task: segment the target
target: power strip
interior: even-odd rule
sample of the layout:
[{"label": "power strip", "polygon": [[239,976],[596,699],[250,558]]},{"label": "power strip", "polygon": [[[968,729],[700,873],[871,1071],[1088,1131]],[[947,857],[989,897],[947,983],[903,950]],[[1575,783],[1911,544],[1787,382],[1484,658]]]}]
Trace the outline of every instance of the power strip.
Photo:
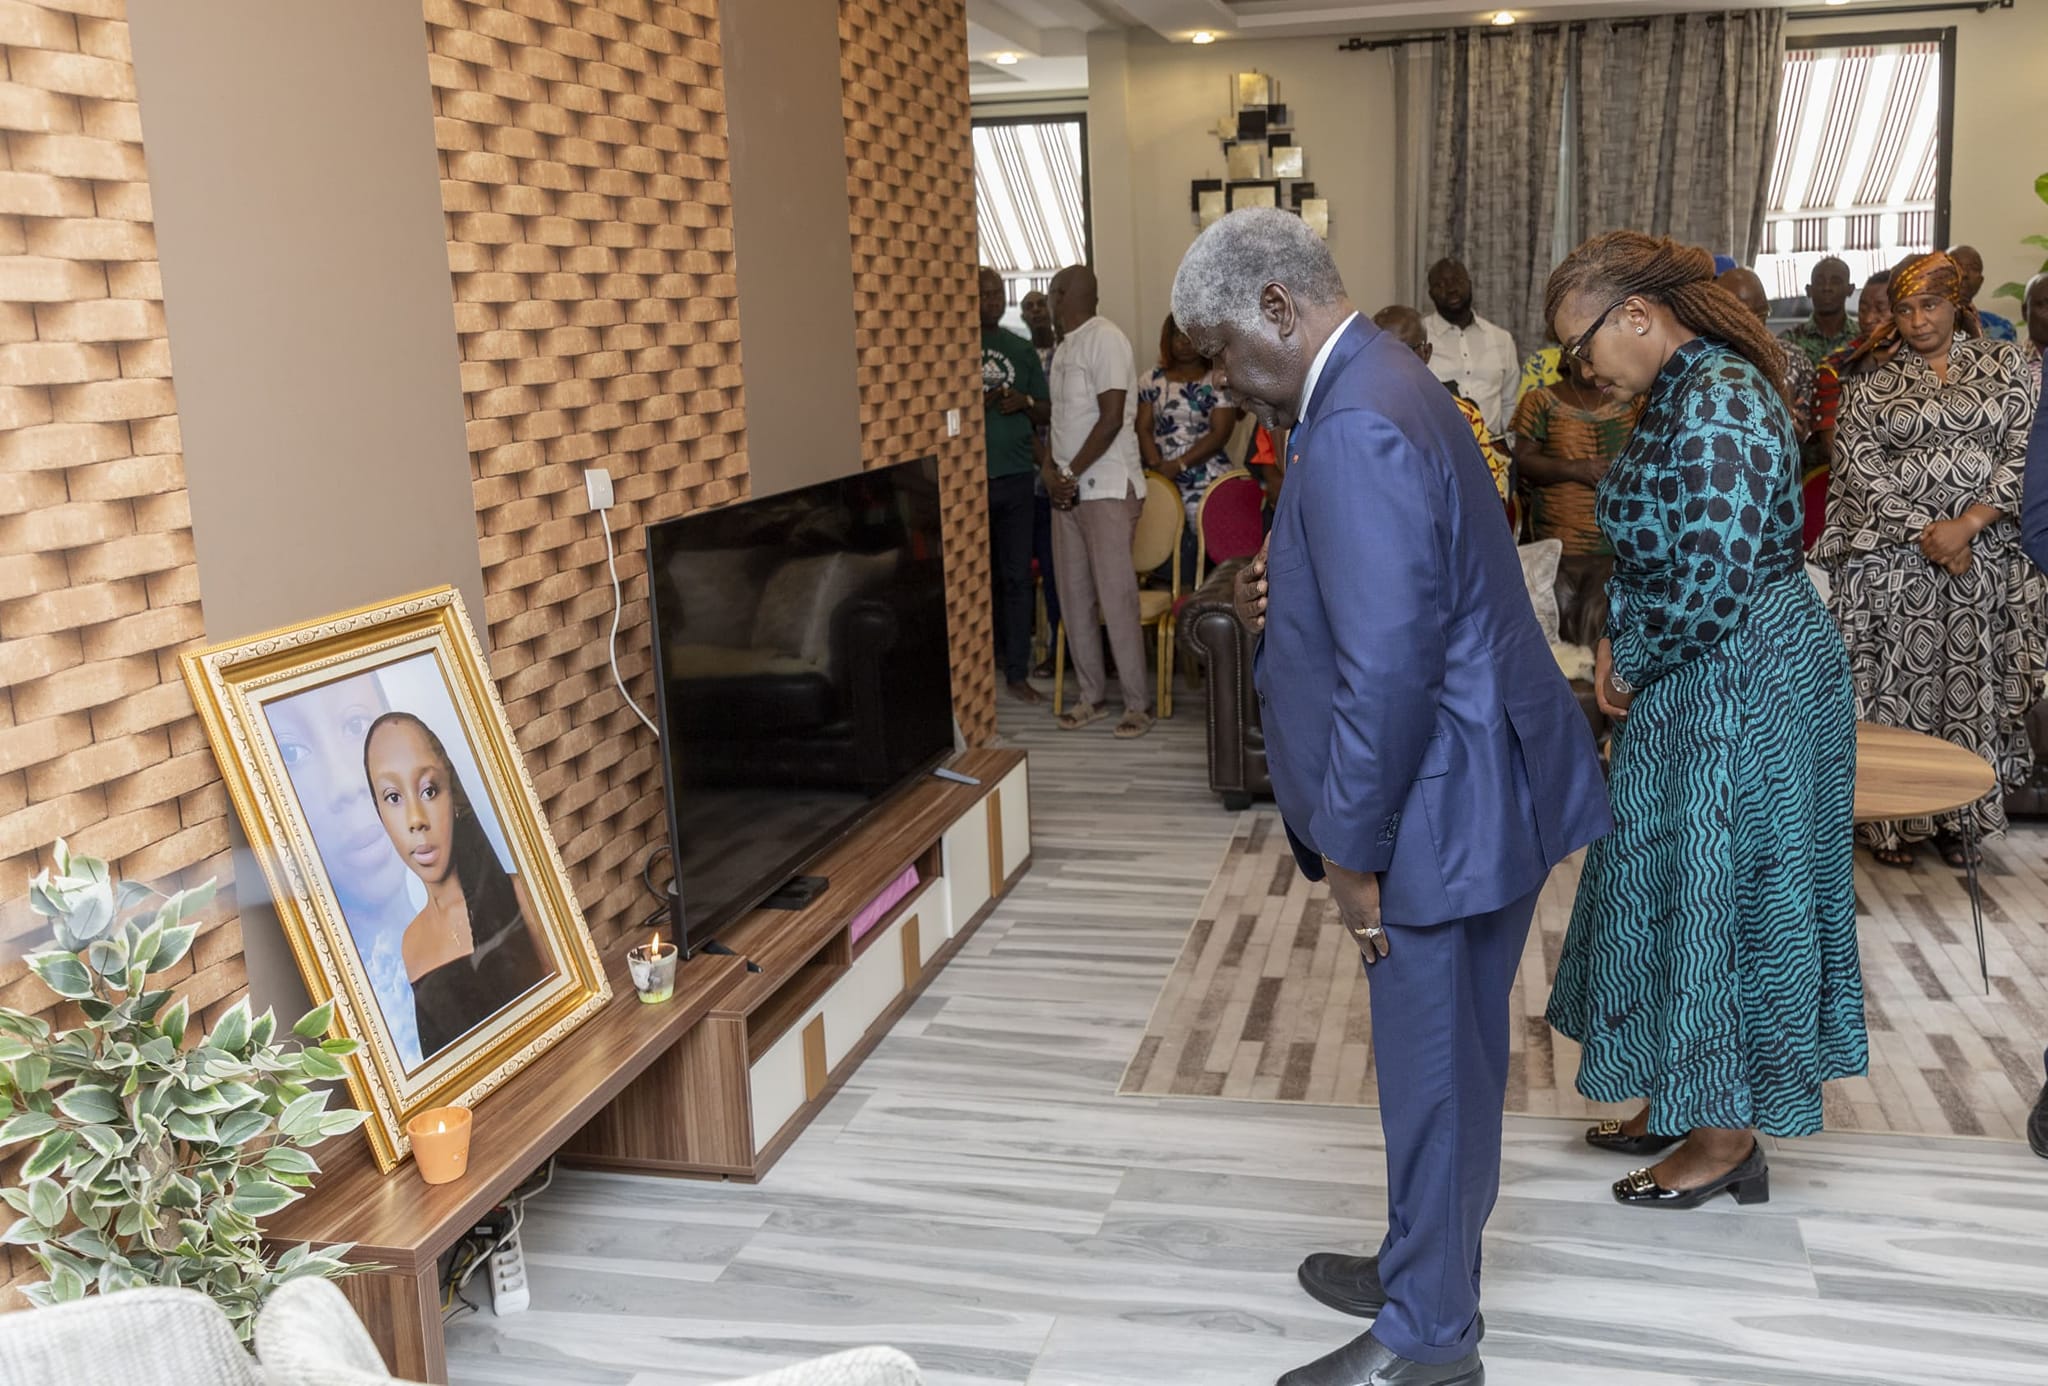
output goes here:
[{"label": "power strip", "polygon": [[515,1226],[504,1238],[490,1259],[490,1290],[494,1314],[501,1317],[524,1311],[529,1307],[530,1297],[519,1231]]}]

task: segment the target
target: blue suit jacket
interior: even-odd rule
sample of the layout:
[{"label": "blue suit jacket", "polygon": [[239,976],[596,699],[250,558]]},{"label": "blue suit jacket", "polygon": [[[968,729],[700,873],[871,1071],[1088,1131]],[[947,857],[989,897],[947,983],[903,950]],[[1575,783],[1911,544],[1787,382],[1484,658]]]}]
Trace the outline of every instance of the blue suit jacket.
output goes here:
[{"label": "blue suit jacket", "polygon": [[2021,527],[2025,551],[2037,566],[2048,569],[2048,413],[2043,410],[2041,401],[2048,401],[2048,373],[2044,373],[2044,387],[2041,399],[2037,401],[2023,475]]},{"label": "blue suit jacket", "polygon": [[1533,892],[1559,860],[1611,829],[1606,787],[1586,720],[1540,631],[1493,482],[1470,429],[1449,395],[1411,350],[1361,317],[1345,330],[1290,441],[1290,464],[1270,539],[1268,619],[1254,659],[1270,776],[1302,870],[1320,879],[1322,856],[1353,870],[1380,873],[1383,914],[1393,924],[1426,925],[1492,912]]}]

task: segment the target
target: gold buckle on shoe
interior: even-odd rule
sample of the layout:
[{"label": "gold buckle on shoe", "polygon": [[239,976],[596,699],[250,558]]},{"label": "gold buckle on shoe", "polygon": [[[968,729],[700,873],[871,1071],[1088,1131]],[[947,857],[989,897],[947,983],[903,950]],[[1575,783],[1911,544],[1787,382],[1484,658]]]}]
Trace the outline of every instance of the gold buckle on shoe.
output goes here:
[{"label": "gold buckle on shoe", "polygon": [[1604,1138],[1621,1135],[1623,1131],[1621,1122],[1613,1119],[1602,1119],[1595,1128],[1594,1135]]},{"label": "gold buckle on shoe", "polygon": [[1660,1187],[1648,1168],[1632,1171],[1622,1182],[1628,1194],[1640,1196],[1658,1191]]}]

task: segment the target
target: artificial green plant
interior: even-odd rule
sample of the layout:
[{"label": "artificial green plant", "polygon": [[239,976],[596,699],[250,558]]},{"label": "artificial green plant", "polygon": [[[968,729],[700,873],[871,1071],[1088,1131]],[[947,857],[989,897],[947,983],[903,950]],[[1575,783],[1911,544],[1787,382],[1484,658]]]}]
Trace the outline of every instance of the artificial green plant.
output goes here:
[{"label": "artificial green plant", "polygon": [[54,946],[29,956],[27,964],[53,992],[82,1011],[84,1024],[60,1031],[39,1017],[0,1006],[0,1149],[26,1156],[0,1197],[18,1216],[0,1242],[25,1246],[48,1278],[24,1291],[33,1304],[48,1305],[145,1285],[191,1287],[215,1299],[247,1343],[260,1305],[279,1282],[304,1275],[338,1277],[359,1269],[343,1263],[348,1247],[294,1248],[271,1260],[264,1252],[259,1220],[302,1196],[319,1167],[303,1147],[358,1127],[365,1113],[327,1109],[328,1093],[311,1085],[343,1077],[340,1059],[357,1049],[354,1039],[330,1039],[332,1002],[304,1016],[281,1042],[271,1013],[252,1017],[246,998],[227,1009],[207,1034],[197,1032],[184,1001],[158,980],[191,950],[215,883],[165,896],[146,886],[112,880],[106,862],[69,851],[61,839],[54,848],[55,872],[43,871],[30,884],[30,906],[53,926]]}]

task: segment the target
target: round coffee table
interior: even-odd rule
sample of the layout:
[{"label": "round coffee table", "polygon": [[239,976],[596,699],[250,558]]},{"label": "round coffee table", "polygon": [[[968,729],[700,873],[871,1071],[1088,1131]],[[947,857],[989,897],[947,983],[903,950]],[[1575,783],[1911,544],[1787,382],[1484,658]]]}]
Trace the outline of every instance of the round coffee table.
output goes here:
[{"label": "round coffee table", "polygon": [[[1859,722],[1853,821],[1859,824],[1922,817],[1935,817],[1968,808],[1998,788],[1995,770],[1984,758],[1937,737],[1895,727]],[[1977,857],[1979,850],[1973,816],[1957,814],[1967,862],[1965,870],[1982,979],[1989,994],[1988,968]]]}]

